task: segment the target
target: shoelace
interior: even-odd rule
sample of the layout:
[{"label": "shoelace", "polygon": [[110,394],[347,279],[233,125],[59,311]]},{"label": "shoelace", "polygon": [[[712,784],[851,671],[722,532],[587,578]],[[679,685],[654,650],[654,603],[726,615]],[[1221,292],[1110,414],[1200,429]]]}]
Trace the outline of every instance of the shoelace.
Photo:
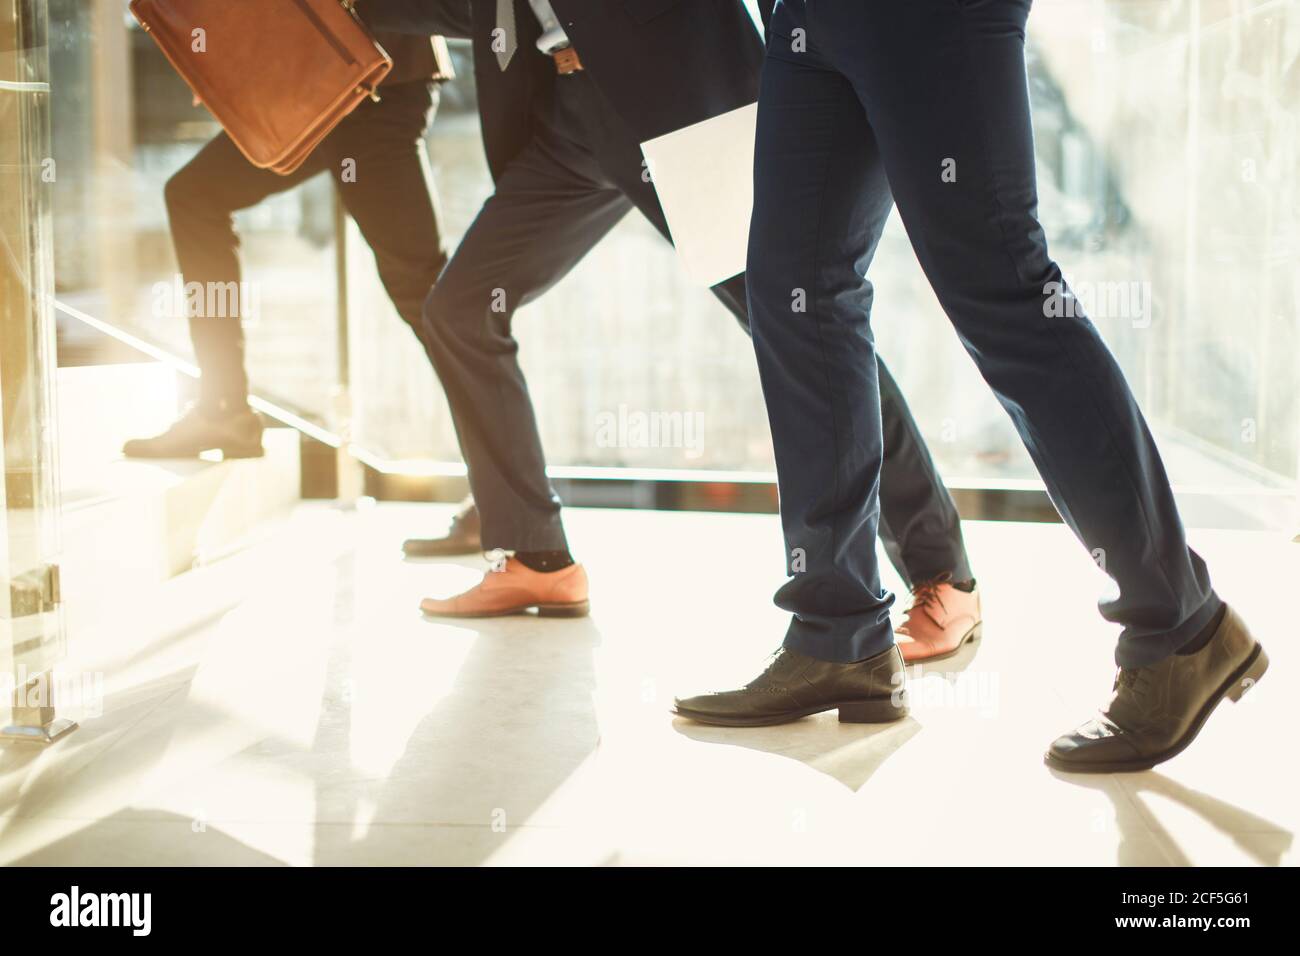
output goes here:
[{"label": "shoelace", "polygon": [[753,689],[772,680],[773,673],[778,667],[783,658],[788,656],[788,649],[781,645],[768,656],[758,676],[748,683],[746,687]]},{"label": "shoelace", "polygon": [[927,613],[927,609],[931,606],[937,604],[941,609],[947,610],[940,596],[940,587],[949,581],[950,575],[943,575],[937,578],[915,585],[912,592],[912,601],[904,613],[905,620],[897,629],[900,633],[909,634],[908,627],[913,615],[918,612]]},{"label": "shoelace", "polygon": [[1118,668],[1115,683],[1116,688],[1122,687],[1135,695],[1140,695],[1145,691],[1147,684],[1145,668]]}]

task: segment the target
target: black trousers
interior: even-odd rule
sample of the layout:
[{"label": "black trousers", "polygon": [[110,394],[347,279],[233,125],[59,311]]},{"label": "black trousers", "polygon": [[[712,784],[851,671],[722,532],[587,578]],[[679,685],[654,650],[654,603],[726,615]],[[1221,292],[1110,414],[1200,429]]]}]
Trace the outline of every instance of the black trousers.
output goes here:
[{"label": "black trousers", "polygon": [[[585,73],[558,77],[553,105],[533,143],[506,168],[427,300],[423,339],[447,394],[482,521],[483,547],[522,550],[566,549],[559,498],[548,481],[538,428],[511,329],[514,311],[542,294],[569,272],[631,208],[636,208],[668,239],[668,228],[652,185],[643,179],[640,146]],[[888,445],[882,495],[886,549],[909,585],[947,573],[962,581],[971,577],[957,511],[901,394],[882,364],[883,427]],[[748,331],[749,323],[743,274],[712,290]],[[863,401],[862,414],[878,414]]]},{"label": "black trousers", "polygon": [[[828,661],[852,661],[882,651],[893,643],[875,552],[878,477],[888,470],[889,448],[874,411],[880,389],[870,323],[872,287],[864,276],[895,200],[921,266],[963,345],[1016,426],[1064,520],[1119,587],[1100,604],[1104,617],[1123,626],[1116,658],[1126,667],[1151,664],[1174,652],[1200,631],[1221,607],[1202,559],[1189,548],[1159,452],[1119,367],[1063,280],[1036,217],[1037,197],[1024,48],[1029,0],[912,0],[891,3],[780,0],[772,20],[759,104],[754,204],[748,263],[755,346],[773,434],[787,547],[804,549],[808,565],[780,590],[777,603],[793,613],[786,645]],[[808,289],[809,308],[799,315],[790,310],[790,288]]]},{"label": "black trousers", "polygon": [[[240,283],[239,237],[234,228],[233,212],[254,206],[269,196],[291,189],[328,170],[339,184],[343,203],[376,257],[379,275],[400,316],[418,332],[424,299],[447,261],[424,140],[437,104],[437,88],[428,81],[383,86],[380,102],[366,101],[331,133],[298,170],[286,177],[252,166],[224,133],[217,136],[167,182],[165,196],[177,258],[185,283]],[[240,316],[204,315],[190,318],[191,337],[202,374],[200,390],[203,402],[243,403],[249,390],[244,361],[244,335]]]}]

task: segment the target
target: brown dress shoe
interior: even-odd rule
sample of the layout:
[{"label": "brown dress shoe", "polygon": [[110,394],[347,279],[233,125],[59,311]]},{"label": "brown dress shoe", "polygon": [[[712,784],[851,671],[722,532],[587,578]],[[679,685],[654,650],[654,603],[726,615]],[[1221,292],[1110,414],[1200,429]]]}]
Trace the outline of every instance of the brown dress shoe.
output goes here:
[{"label": "brown dress shoe", "polygon": [[837,710],[841,723],[884,723],[898,720],[909,715],[904,664],[896,646],[869,659],[845,664],[821,661],[785,647],[778,650],[763,673],[740,689],[676,699],[675,714],[703,723],[724,726],[765,726],[789,722],[819,712]]},{"label": "brown dress shoe", "polygon": [[479,553],[483,550],[481,544],[481,525],[480,516],[472,497],[468,497],[461,504],[453,518],[445,535],[437,538],[408,538],[402,546],[406,557],[438,557],[467,555]]},{"label": "brown dress shoe", "polygon": [[1119,669],[1109,704],[1099,716],[1053,742],[1044,759],[1048,765],[1058,770],[1087,773],[1108,773],[1146,770],[1177,755],[1193,741],[1208,718],[1224,696],[1235,702],[1261,678],[1270,663],[1261,645],[1253,638],[1241,618],[1229,607],[1212,639],[1200,650],[1190,655],[1173,655],[1149,667]]},{"label": "brown dress shoe", "polygon": [[246,405],[234,408],[206,408],[195,404],[164,432],[154,437],[128,440],[123,447],[124,457],[139,459],[175,459],[196,458],[208,451],[221,450],[224,459],[258,458],[264,455],[262,440],[264,427],[260,416]]},{"label": "brown dress shoe", "polygon": [[522,613],[535,608],[543,617],[580,617],[589,614],[588,581],[583,565],[577,564],[552,572],[536,572],[512,557],[506,560],[499,570],[489,570],[481,583],[463,593],[447,599],[425,598],[420,609],[427,615],[444,617],[467,618],[502,616]]},{"label": "brown dress shoe", "polygon": [[904,621],[895,630],[897,642],[905,662],[935,662],[951,658],[967,643],[978,641],[982,634],[982,622],[978,589],[966,592],[955,587],[944,578],[916,585],[913,591],[912,603],[906,611]]}]

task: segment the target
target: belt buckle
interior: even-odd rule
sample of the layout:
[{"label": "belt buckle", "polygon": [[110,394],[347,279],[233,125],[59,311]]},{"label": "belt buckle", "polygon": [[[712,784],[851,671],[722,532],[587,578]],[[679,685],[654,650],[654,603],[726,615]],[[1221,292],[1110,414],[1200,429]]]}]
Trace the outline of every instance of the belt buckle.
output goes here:
[{"label": "belt buckle", "polygon": [[583,67],[576,51],[573,47],[566,47],[551,53],[556,65],[557,73],[561,75],[568,75],[580,71]]}]

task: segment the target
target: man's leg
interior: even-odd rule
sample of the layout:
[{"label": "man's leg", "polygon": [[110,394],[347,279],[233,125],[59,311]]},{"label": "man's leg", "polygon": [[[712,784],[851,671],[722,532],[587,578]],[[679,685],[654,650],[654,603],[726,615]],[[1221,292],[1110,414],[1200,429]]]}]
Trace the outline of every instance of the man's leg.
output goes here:
[{"label": "man's leg", "polygon": [[790,579],[777,595],[777,604],[794,613],[783,647],[764,673],[741,689],[677,700],[677,713],[706,723],[759,726],[836,708],[842,721],[888,721],[907,715],[901,656],[895,647],[888,614],[893,598],[881,586],[875,543],[883,443],[879,410],[878,368],[869,320],[873,289],[864,276],[892,205],[875,138],[850,82],[827,66],[811,45],[807,53],[792,53],[787,22],[780,8],[772,24],[759,101],[753,209],[748,260],[748,294],[758,365],[773,434]]},{"label": "man's leg", "polygon": [[878,359],[883,446],[880,495],[880,542],[911,592],[911,599],[894,634],[904,660],[909,663],[933,663],[954,657],[967,645],[983,637],[982,599],[965,548],[960,516],[902,393],[885,364]]},{"label": "man's leg", "polygon": [[882,360],[877,362],[880,393],[883,443],[880,496],[881,518],[880,535],[885,551],[909,588],[944,579],[960,584],[972,582],[973,575],[963,539],[960,516],[899,386]]},{"label": "man's leg", "polygon": [[632,208],[625,195],[605,180],[584,142],[581,114],[571,78],[561,78],[553,120],[506,169],[425,303],[423,340],[448,397],[480,519],[482,547],[516,552],[471,590],[449,598],[428,598],[420,606],[425,613],[438,616],[473,617],[515,613],[534,608],[543,616],[578,616],[588,613],[586,571],[571,559],[560,515],[560,502],[548,480],[534,410],[517,356],[518,344],[510,330],[515,310],[543,293],[563,277]]},{"label": "man's leg", "polygon": [[1212,589],[1205,563],[1188,545],[1160,454],[1121,370],[1061,277],[1038,222],[1034,156],[1023,41],[1031,0],[953,5],[942,0],[919,0],[905,5],[812,8],[808,32],[827,36],[831,59],[851,77],[876,131],[899,209],[923,268],[961,340],[1015,424],[1063,518],[1119,587],[1099,604],[1104,617],[1124,627],[1115,655],[1122,671],[1103,715],[1053,742],[1045,759],[1060,769],[1092,772],[1139,771],[1168,759],[1188,746],[1222,698],[1237,699],[1262,676],[1269,662],[1260,645]]},{"label": "man's leg", "polygon": [[[442,233],[439,205],[429,164],[425,137],[439,101],[439,87],[426,81],[387,86],[379,103],[365,102],[346,119],[330,139],[330,164],[344,204],[374,254],[378,274],[397,311],[419,339],[423,334],[423,304],[449,258]],[[480,553],[481,547],[477,512],[471,505],[458,512],[447,535],[440,538],[410,538],[403,545],[408,557],[429,557]]]},{"label": "man's leg", "polygon": [[[321,157],[315,154],[290,177],[253,167],[223,132],[207,144],[165,184],[165,198],[179,268],[186,286],[204,290],[196,299],[189,322],[196,359],[201,371],[200,399],[196,406],[162,436],[128,441],[123,452],[130,457],[191,457],[211,448],[221,448],[227,456],[242,457],[261,455],[261,422],[247,405],[248,383],[244,365],[243,308],[238,236],[234,229],[233,212],[255,205],[271,195],[295,187],[323,169]],[[236,304],[235,314],[205,315],[208,289],[223,290],[215,299]]]},{"label": "man's leg", "polygon": [[[397,311],[418,336],[421,331],[423,302],[449,259],[439,225],[438,203],[424,140],[436,106],[438,91],[430,82],[414,82],[385,87],[379,103],[365,102],[341,124],[329,141],[334,175],[344,204],[374,254],[379,275]],[[354,165],[342,165],[349,159]]]},{"label": "man's leg", "polygon": [[560,280],[632,207],[624,195],[603,181],[587,153],[563,138],[544,132],[506,169],[424,304],[424,340],[448,398],[467,465],[472,493],[481,517],[483,546],[488,549],[539,551],[567,549],[558,499],[545,474],[545,461],[531,399],[517,356],[518,344],[510,329],[515,311]]},{"label": "man's leg", "polygon": [[[179,269],[186,283],[239,283],[242,278],[239,256],[240,241],[234,227],[233,213],[258,204],[269,196],[292,189],[324,169],[320,150],[289,177],[254,167],[223,132],[201,149],[190,162],[170,178],[165,188],[165,197]],[[239,317],[196,317],[189,323],[197,360],[203,374],[203,395],[234,403],[245,402],[248,388],[244,362],[244,334]]]},{"label": "man's leg", "polygon": [[1221,608],[1202,559],[1189,549],[1158,450],[1116,361],[1067,289],[1037,221],[1035,170],[1023,47],[1029,0],[968,4],[922,0],[905,5],[810,8],[808,33],[853,80],[876,132],[896,200],[920,262],[967,350],[1011,417],[1067,523],[1119,586],[1118,593],[1101,604],[1103,616],[1124,626],[1117,657],[1123,666],[1157,663],[1200,633]]}]

